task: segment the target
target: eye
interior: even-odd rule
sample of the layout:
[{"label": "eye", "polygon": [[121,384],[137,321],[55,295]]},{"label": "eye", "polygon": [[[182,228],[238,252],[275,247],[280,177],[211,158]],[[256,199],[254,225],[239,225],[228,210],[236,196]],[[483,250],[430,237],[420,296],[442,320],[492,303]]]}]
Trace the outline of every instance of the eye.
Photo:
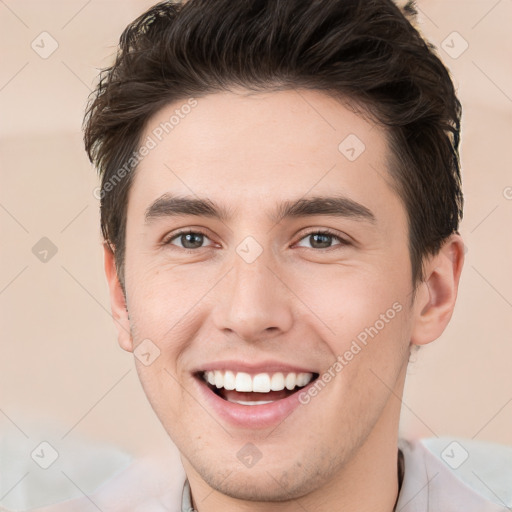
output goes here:
[{"label": "eye", "polygon": [[177,246],[187,250],[200,249],[204,247],[202,245],[205,239],[209,239],[206,234],[200,231],[184,230],[174,234],[162,242],[162,245],[178,245],[176,244],[172,244],[172,241],[177,239],[182,245]]},{"label": "eye", "polygon": [[[209,240],[208,236],[201,231],[190,230],[183,230],[173,234],[161,243],[164,245],[176,245],[185,250],[193,252],[195,250],[203,248],[208,246],[203,246],[205,239]],[[334,245],[343,246],[351,245],[349,242],[334,232],[329,230],[316,230],[308,233],[301,238],[300,241],[309,239],[313,249],[327,249],[331,248],[333,239],[337,240],[339,243]],[[174,240],[179,240],[179,244],[173,243]]]},{"label": "eye", "polygon": [[302,240],[309,239],[313,249],[329,249],[332,245],[332,239],[337,239],[340,243],[335,245],[344,246],[349,245],[349,242],[335,233],[329,230],[319,230],[315,231],[311,231],[300,239]]}]

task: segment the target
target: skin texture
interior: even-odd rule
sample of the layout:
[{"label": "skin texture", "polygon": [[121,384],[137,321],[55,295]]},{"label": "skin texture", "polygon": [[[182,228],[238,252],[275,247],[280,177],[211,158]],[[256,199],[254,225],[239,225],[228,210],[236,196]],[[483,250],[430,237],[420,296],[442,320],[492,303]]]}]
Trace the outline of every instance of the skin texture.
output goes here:
[{"label": "skin texture", "polygon": [[[400,404],[411,345],[427,344],[440,336],[452,316],[463,259],[463,243],[460,235],[452,235],[438,254],[425,260],[426,281],[420,284],[413,302],[406,211],[391,185],[386,163],[389,156],[384,130],[321,92],[295,90],[249,94],[241,90],[205,96],[144,158],[137,168],[128,201],[125,263],[126,303],[115,270],[113,255],[105,244],[105,267],[121,348],[132,352],[147,338],[159,349],[160,355],[148,367],[135,359],[142,386],[158,418],[178,448],[191,486],[195,509],[201,512],[248,510],[296,511],[300,505],[309,511],[392,511],[397,495],[397,441]],[[396,303],[402,308],[308,404],[298,407],[278,426],[261,429],[236,428],[219,417],[203,399],[192,371],[210,362],[228,359],[255,363],[269,359],[309,368],[322,376],[365,328],[373,326]],[[343,195],[370,209],[376,221],[320,215],[276,221],[268,217],[280,201],[334,194]],[[233,213],[231,220],[191,216],[159,218],[146,225],[144,217],[147,207],[164,193],[207,198]],[[364,142],[365,150],[352,162],[337,147],[351,133]],[[165,245],[181,227],[205,234],[201,248],[187,250],[182,236]],[[256,240],[263,252],[249,264],[235,250],[248,235]],[[147,124],[142,141],[181,105],[175,103],[160,110]],[[263,456],[249,469],[236,456],[248,442],[256,446]],[[322,246],[308,235],[327,228],[333,230],[345,243],[333,237]]]}]

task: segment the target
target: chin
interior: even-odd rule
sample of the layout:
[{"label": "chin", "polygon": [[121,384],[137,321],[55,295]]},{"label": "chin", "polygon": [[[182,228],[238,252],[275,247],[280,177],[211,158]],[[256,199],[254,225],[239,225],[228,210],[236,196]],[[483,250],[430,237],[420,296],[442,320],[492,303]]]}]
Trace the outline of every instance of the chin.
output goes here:
[{"label": "chin", "polygon": [[[222,481],[209,481],[204,478],[210,487],[223,494],[233,498],[247,501],[260,502],[283,502],[297,499],[305,495],[314,490],[316,486],[306,475],[302,474],[292,478],[293,485],[283,485],[277,477],[280,475],[269,472],[261,471],[256,474],[252,473],[251,470],[245,470],[246,475],[232,474]],[[319,478],[318,485],[321,486]],[[290,477],[285,477],[286,481]]]},{"label": "chin", "polygon": [[[207,485],[218,492],[236,499],[257,502],[283,502],[298,499],[318,489],[334,476],[336,468],[332,459],[320,450],[316,449],[316,454],[300,455],[300,460],[284,455],[276,455],[276,460],[269,460],[267,456],[262,457],[261,461],[250,468],[245,467],[237,461],[219,460],[222,456],[207,458],[205,452],[195,452],[194,457],[188,460],[194,470]],[[218,460],[218,464],[205,464],[205,460]],[[301,460],[307,460],[308,464],[303,464]]]}]

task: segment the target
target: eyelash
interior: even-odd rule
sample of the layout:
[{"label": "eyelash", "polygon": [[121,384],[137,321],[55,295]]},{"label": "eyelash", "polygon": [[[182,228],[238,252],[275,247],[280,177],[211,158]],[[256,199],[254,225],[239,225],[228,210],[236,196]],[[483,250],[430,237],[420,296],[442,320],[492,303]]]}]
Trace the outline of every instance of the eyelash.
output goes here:
[{"label": "eyelash", "polygon": [[[299,242],[311,235],[325,235],[330,236],[336,239],[340,242],[338,246],[346,246],[351,244],[347,240],[341,237],[335,232],[327,228],[322,230],[313,230],[309,232],[304,234],[298,241]],[[171,242],[180,236],[186,234],[199,234],[209,238],[207,234],[200,230],[196,230],[186,229],[174,233],[169,237],[162,242],[163,246],[171,245]],[[200,247],[196,249],[190,249],[179,247],[178,248],[188,253],[197,253],[198,250],[208,248],[206,247]],[[318,251],[328,251],[335,248],[335,246],[322,249],[309,248]]]}]

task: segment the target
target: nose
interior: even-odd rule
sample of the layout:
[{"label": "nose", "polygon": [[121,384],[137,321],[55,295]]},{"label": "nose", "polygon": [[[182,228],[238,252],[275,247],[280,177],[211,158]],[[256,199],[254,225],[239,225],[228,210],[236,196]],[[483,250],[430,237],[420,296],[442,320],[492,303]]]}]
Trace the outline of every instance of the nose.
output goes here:
[{"label": "nose", "polygon": [[270,252],[264,250],[257,259],[249,263],[235,253],[233,267],[225,278],[217,291],[218,295],[218,301],[214,315],[214,323],[217,328],[229,336],[235,336],[249,342],[265,341],[281,335],[290,329],[293,321],[292,302],[292,295],[284,283],[285,281],[271,261],[271,255],[267,257]]}]

